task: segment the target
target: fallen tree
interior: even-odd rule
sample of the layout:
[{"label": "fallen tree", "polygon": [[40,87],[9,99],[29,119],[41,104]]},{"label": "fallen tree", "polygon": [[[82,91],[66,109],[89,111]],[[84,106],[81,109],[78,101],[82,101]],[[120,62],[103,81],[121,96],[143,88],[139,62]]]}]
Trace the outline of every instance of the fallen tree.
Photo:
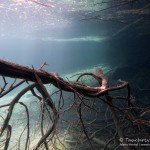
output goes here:
[{"label": "fallen tree", "polygon": [[[59,105],[66,102],[63,97],[62,91],[70,92],[74,94],[74,98],[71,106],[70,106],[62,112],[68,111],[75,108],[79,116],[78,124],[81,129],[81,136],[83,132],[85,134],[86,140],[90,145],[91,149],[95,149],[92,139],[98,139],[96,138],[91,138],[86,128],[87,125],[86,120],[84,120],[82,111],[85,107],[93,111],[97,112],[95,104],[89,105],[87,101],[92,101],[92,99],[96,98],[107,105],[106,114],[109,108],[112,115],[115,127],[115,131],[113,136],[106,142],[98,142],[101,143],[106,143],[101,147],[107,148],[113,141],[117,140],[118,144],[114,144],[114,146],[123,146],[119,145],[119,139],[123,139],[120,142],[124,144],[123,149],[130,149],[129,143],[126,140],[127,134],[129,131],[132,132],[138,129],[137,133],[142,132],[141,136],[146,134],[146,130],[149,125],[149,121],[145,119],[142,114],[150,109],[146,108],[143,108],[135,106],[132,101],[131,90],[128,82],[120,80],[115,86],[109,86],[108,79],[104,74],[102,70],[98,68],[94,73],[84,73],[79,76],[76,81],[67,81],[62,78],[58,73],[50,73],[44,70],[43,67],[45,64],[38,69],[27,67],[13,63],[4,60],[0,60],[0,74],[2,77],[4,84],[1,88],[0,97],[2,98],[10,92],[19,86],[27,82],[28,85],[20,92],[17,95],[10,103],[4,105],[0,105],[0,109],[8,106],[8,111],[6,117],[2,117],[3,121],[0,131],[0,136],[3,136],[4,132],[7,131],[6,140],[2,141],[4,149],[7,150],[9,146],[9,142],[11,138],[12,128],[13,128],[10,122],[15,105],[19,103],[21,105],[25,108],[27,119],[27,123],[26,127],[27,133],[25,149],[31,149],[29,140],[30,134],[30,122],[29,112],[28,108],[26,104],[20,101],[21,97],[29,91],[40,101],[41,113],[41,119],[40,123],[41,127],[41,132],[42,136],[34,147],[33,149],[41,149],[44,145],[44,149],[49,149],[51,142],[54,150],[56,148],[54,143],[51,141],[55,138],[65,147],[57,135],[57,128],[60,120],[63,120],[62,115],[60,110],[64,107]],[[44,84],[52,84],[59,89],[52,94],[60,93],[58,104],[54,103],[51,92],[50,94]],[[91,76],[96,79],[99,85],[96,87],[92,87],[81,82],[80,79],[85,77],[83,76]],[[44,115],[46,111],[52,116],[51,120],[52,124],[48,128],[45,133],[43,127]],[[7,81],[6,77],[18,79],[23,79],[16,84],[16,80],[7,88]],[[115,92],[119,93],[121,89],[126,89],[127,93],[126,96],[116,96],[111,93]],[[123,128],[125,123],[129,129],[127,131]],[[94,119],[90,124],[94,123],[98,119]]]}]

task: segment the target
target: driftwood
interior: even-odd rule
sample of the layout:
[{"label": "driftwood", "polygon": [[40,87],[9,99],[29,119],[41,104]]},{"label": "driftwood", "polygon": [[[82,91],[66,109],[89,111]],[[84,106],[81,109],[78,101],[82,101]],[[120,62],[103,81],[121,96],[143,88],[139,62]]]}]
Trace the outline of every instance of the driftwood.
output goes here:
[{"label": "driftwood", "polygon": [[[50,83],[59,88],[66,91],[75,92],[82,94],[85,96],[92,97],[97,97],[109,91],[113,91],[116,90],[121,89],[128,86],[128,83],[124,81],[120,81],[120,84],[116,86],[109,88],[108,85],[107,80],[102,72],[99,76],[97,76],[91,73],[87,75],[91,75],[97,79],[99,79],[100,85],[103,83],[103,85],[97,88],[88,86],[86,85],[80,84],[76,82],[68,82],[64,80],[60,77],[57,75],[56,77],[56,73],[49,73],[40,68],[41,69],[35,69],[23,66],[17,64],[2,60],[0,60],[0,75],[2,76],[14,78],[24,79],[28,81],[38,82],[35,76],[35,72],[41,80],[43,84],[48,84]],[[82,76],[86,75],[88,74],[82,74]]]},{"label": "driftwood", "polygon": [[[143,119],[139,119],[140,115],[136,112],[140,110],[144,111],[144,109],[133,106],[131,102],[131,92],[130,87],[128,82],[123,81],[119,80],[119,83],[114,86],[110,87],[108,82],[108,78],[104,74],[102,70],[98,68],[94,73],[84,73],[79,76],[77,80],[73,82],[64,80],[58,73],[50,73],[41,68],[38,69],[27,67],[13,63],[4,60],[0,60],[0,74],[3,78],[4,85],[5,86],[1,87],[0,98],[2,98],[10,92],[22,84],[26,81],[32,81],[33,83],[29,85],[20,92],[17,95],[10,103],[4,105],[0,105],[0,109],[5,107],[9,107],[8,112],[6,116],[3,120],[3,123],[0,130],[0,136],[2,136],[5,130],[9,129],[7,136],[9,135],[5,143],[5,149],[9,148],[9,143],[11,135],[11,126],[9,123],[13,112],[14,106],[18,103],[24,106],[27,116],[27,134],[25,148],[26,150],[29,149],[29,137],[30,131],[29,120],[30,120],[28,108],[25,104],[19,101],[22,96],[29,91],[40,101],[42,117],[41,120],[41,132],[42,136],[39,140],[37,144],[34,148],[36,150],[40,148],[43,144],[46,150],[50,149],[48,143],[54,139],[56,139],[65,147],[58,137],[57,132],[57,125],[59,121],[60,117],[60,110],[64,105],[60,106],[60,102],[64,103],[64,99],[63,96],[62,91],[66,91],[74,93],[74,99],[71,105],[63,111],[65,112],[75,108],[79,116],[78,124],[82,130],[81,135],[84,134],[91,148],[91,149],[95,149],[87,131],[86,128],[87,125],[84,119],[82,109],[87,108],[97,113],[96,107],[94,103],[90,105],[86,102],[88,98],[96,98],[100,100],[106,104],[111,113],[113,117],[114,123],[116,130],[113,137],[106,142],[105,146],[106,148],[110,146],[109,144],[117,138],[118,136],[126,146],[122,147],[125,149],[130,149],[128,144],[126,140],[126,134],[123,129],[121,119],[120,121],[120,116],[124,116],[124,122],[130,122],[136,124],[136,126],[141,127],[149,126],[149,122]],[[45,87],[44,84],[52,84],[59,89],[60,95],[58,109],[56,105],[53,101],[50,94]],[[85,84],[81,84],[80,79],[86,75],[91,76],[95,78],[100,85],[96,87],[92,87]],[[51,117],[52,124],[44,134],[43,127],[43,121],[45,110],[49,115],[50,119]],[[110,92],[117,91],[123,89],[127,89],[127,97],[115,97],[110,95]],[[16,80],[12,83],[8,89],[6,89],[7,85],[7,82],[5,77],[9,77],[23,80],[16,84]],[[118,106],[113,103],[117,100],[122,103],[123,107]],[[36,88],[40,94],[40,96],[33,90]],[[76,96],[78,99],[78,104],[76,101]],[[52,95],[58,92],[56,91]],[[52,115],[50,112],[48,111],[52,111]],[[91,124],[95,121],[93,121],[89,124]],[[55,145],[54,143],[51,144]],[[95,139],[95,137],[92,138]]]}]

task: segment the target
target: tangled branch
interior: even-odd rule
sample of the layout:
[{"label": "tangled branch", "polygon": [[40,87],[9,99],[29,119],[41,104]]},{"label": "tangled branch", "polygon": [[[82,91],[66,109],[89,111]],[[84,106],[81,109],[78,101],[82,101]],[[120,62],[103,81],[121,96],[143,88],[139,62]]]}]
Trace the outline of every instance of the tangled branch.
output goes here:
[{"label": "tangled branch", "polygon": [[[119,138],[124,140],[122,142],[125,144],[124,149],[130,149],[129,144],[125,139],[128,135],[128,132],[142,134],[139,136],[145,136],[147,129],[150,125],[148,120],[145,118],[145,114],[150,111],[148,108],[146,109],[136,106],[132,103],[131,90],[128,82],[123,81],[119,79],[119,83],[114,86],[109,86],[108,78],[99,67],[94,73],[84,73],[79,76],[76,81],[67,81],[62,78],[58,73],[50,73],[41,68],[37,69],[23,66],[3,60],[0,60],[0,74],[2,77],[4,85],[1,89],[0,98],[4,98],[9,93],[21,85],[27,82],[27,87],[23,88],[15,97],[15,98],[8,103],[0,106],[0,110],[8,107],[8,112],[6,113],[6,117],[2,117],[2,123],[0,131],[0,136],[3,137],[5,136],[5,131],[7,131],[6,135],[6,139],[1,141],[3,148],[7,150],[9,146],[11,139],[13,130],[13,126],[9,124],[11,124],[12,115],[15,107],[18,103],[22,105],[25,109],[27,121],[26,125],[23,131],[20,136],[18,145],[20,145],[20,139],[25,130],[27,130],[26,141],[24,145],[25,150],[32,149],[36,150],[41,148],[44,146],[45,150],[52,149],[56,149],[58,143],[67,149],[63,141],[72,142],[72,141],[63,139],[59,137],[60,134],[58,130],[62,128],[63,124],[65,124],[65,128],[69,134],[69,132],[77,138],[77,141],[74,142],[79,144],[80,138],[84,141],[80,143],[88,142],[91,149],[95,149],[95,143],[105,148],[110,147],[108,148],[119,146]],[[41,110],[36,110],[41,112],[41,119],[40,124],[41,128],[41,136],[35,146],[31,148],[30,135],[31,131],[30,122],[31,122],[30,111],[31,108],[21,101],[21,99],[29,90],[31,93],[38,101],[40,105]],[[93,87],[85,84],[80,81],[80,79],[86,76],[92,76],[98,83],[98,87]],[[73,98],[70,105],[69,105],[63,95],[62,91],[66,91],[75,94]],[[97,136],[96,138],[96,133],[102,132],[100,131],[104,131],[104,137],[108,137],[107,142],[101,141]],[[51,84],[55,86],[58,90],[51,94],[45,86],[47,84]],[[77,113],[78,117],[71,119],[66,120],[65,114],[69,112],[73,115],[72,111]],[[18,79],[22,80],[16,84],[16,79],[7,89],[7,77]],[[106,119],[102,123],[102,127],[97,129],[96,126],[96,121],[99,121],[99,117]],[[128,95],[124,96],[117,96],[121,90],[126,91]],[[58,102],[52,99],[53,96],[59,94]],[[44,128],[44,121],[49,119],[51,123],[45,123],[49,126]],[[100,111],[99,109],[102,104],[105,106],[107,106],[102,109],[100,117]],[[90,114],[91,116],[95,115],[95,119],[91,121],[87,121],[90,119]],[[110,118],[112,118],[113,122],[108,120]],[[91,132],[92,127],[95,133]],[[107,122],[107,125],[104,125],[104,122]],[[127,126],[128,130],[124,130]],[[112,94],[116,92],[116,95]],[[66,127],[67,123],[69,127]],[[137,131],[133,129],[138,129]],[[116,144],[111,144],[114,142]]]}]

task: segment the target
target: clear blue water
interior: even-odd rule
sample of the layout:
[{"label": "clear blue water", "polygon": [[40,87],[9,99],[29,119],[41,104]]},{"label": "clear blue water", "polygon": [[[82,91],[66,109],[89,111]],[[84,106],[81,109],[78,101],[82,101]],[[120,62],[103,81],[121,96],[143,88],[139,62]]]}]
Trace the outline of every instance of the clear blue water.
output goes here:
[{"label": "clear blue water", "polygon": [[[0,2],[0,14],[1,12],[0,21],[0,59],[8,60],[23,65],[38,68],[46,61],[49,65],[45,68],[50,72],[57,72],[62,76],[71,76],[79,72],[93,72],[94,67],[102,67],[105,73],[111,72],[110,81],[116,81],[120,78],[127,81],[131,84],[132,90],[137,102],[144,104],[149,104],[150,92],[149,93],[150,85],[149,79],[150,73],[150,46],[149,41],[150,37],[148,17],[143,18],[136,24],[131,25],[132,21],[127,22],[117,21],[104,21],[92,19],[83,20],[85,14],[90,14],[91,10],[95,15],[97,12],[97,6],[91,6],[92,1],[79,1],[75,3],[65,0],[56,1],[51,4],[52,9],[30,2],[16,0],[7,2],[5,1]],[[14,113],[14,119],[12,123],[15,127],[14,138],[18,136],[16,129],[18,128],[17,123],[21,124],[18,118],[20,117],[24,118],[24,110],[22,110],[20,106],[16,106]],[[34,103],[30,113],[32,119],[31,124],[36,126],[38,121],[39,109],[37,103]],[[9,103],[12,99],[25,85],[22,86],[1,99],[1,104]],[[21,100],[31,107],[31,101],[35,100],[29,91]],[[7,109],[0,111],[1,116],[7,113]],[[67,104],[70,102],[70,98],[65,92]],[[102,5],[98,6],[102,9],[105,9],[109,4]],[[21,132],[23,128],[24,123],[18,127]],[[54,97],[54,101],[56,102],[58,97]],[[100,1],[94,0],[95,4]],[[131,6],[127,6],[128,9],[133,7]],[[120,13],[121,9],[118,9],[118,13]],[[72,118],[68,113],[68,118]],[[141,5],[145,5],[144,1]],[[147,90],[139,90],[142,89],[149,89]],[[80,7],[83,5],[87,7]],[[29,8],[28,3],[31,7]],[[140,5],[136,3],[135,5]],[[53,89],[47,88],[49,90]]]}]

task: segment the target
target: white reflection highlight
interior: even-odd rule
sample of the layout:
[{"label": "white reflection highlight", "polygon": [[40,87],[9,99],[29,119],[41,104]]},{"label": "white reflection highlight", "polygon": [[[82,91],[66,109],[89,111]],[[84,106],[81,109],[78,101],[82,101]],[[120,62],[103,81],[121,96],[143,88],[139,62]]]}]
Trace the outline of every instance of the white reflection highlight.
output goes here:
[{"label": "white reflection highlight", "polygon": [[101,42],[107,39],[108,39],[108,37],[102,36],[86,36],[82,37],[69,38],[63,39],[65,38],[61,39],[57,38],[49,37],[42,38],[42,41],[46,41],[53,42],[51,41],[60,42]]}]

